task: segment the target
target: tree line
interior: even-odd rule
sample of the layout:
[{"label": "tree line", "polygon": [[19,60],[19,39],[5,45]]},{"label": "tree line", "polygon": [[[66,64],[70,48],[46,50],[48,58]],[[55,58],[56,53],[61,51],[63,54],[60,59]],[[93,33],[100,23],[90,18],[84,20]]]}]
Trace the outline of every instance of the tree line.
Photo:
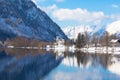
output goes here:
[{"label": "tree line", "polygon": [[112,39],[120,39],[115,35],[117,34],[109,34],[106,30],[102,35],[96,32],[97,33],[95,33],[90,36],[88,33],[89,32],[80,33],[78,34],[75,44],[77,48],[88,47],[92,45],[92,46],[97,47],[99,46],[100,48],[100,46],[105,47],[103,46],[108,47],[112,47],[113,44],[111,42]]},{"label": "tree line", "polygon": [[20,47],[44,47],[45,49],[46,45],[50,45],[54,43],[51,42],[39,41],[35,39],[29,39],[25,37],[16,37],[12,39],[7,38],[5,42],[4,41],[5,46],[9,46]]}]

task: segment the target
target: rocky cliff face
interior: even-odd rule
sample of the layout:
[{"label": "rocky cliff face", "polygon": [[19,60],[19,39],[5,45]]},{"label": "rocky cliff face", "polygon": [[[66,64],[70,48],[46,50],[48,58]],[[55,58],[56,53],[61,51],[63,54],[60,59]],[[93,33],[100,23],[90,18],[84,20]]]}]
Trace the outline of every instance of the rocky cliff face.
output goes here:
[{"label": "rocky cliff face", "polygon": [[44,11],[43,11],[38,8],[37,7],[31,0],[0,0],[0,40],[5,40],[7,38],[12,38],[16,36],[23,36],[29,38],[35,38],[39,40],[50,41],[54,41],[57,36],[58,36],[64,39],[68,39],[67,38],[63,32],[58,25],[51,20]]}]

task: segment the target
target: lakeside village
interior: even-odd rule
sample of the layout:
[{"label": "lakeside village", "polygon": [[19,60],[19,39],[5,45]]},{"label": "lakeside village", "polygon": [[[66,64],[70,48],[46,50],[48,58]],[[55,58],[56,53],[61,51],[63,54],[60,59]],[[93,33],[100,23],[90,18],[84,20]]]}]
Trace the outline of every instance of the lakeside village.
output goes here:
[{"label": "lakeside village", "polygon": [[76,50],[80,50],[87,53],[108,53],[112,54],[110,53],[120,54],[120,39],[114,35],[109,35],[106,31],[104,35],[103,33],[103,36],[99,37],[97,33],[93,34],[91,40],[87,33],[82,34],[84,33],[79,33],[77,39],[75,40],[70,40],[70,39],[65,41],[65,40],[59,37],[60,36],[56,37],[56,38],[55,42],[49,42],[39,41],[35,39],[28,39],[24,37],[16,37],[13,39],[9,39],[9,38],[4,41],[0,41],[0,47],[3,48],[17,48],[32,49],[44,49],[48,51],[51,50],[63,52],[66,51],[74,52]]}]

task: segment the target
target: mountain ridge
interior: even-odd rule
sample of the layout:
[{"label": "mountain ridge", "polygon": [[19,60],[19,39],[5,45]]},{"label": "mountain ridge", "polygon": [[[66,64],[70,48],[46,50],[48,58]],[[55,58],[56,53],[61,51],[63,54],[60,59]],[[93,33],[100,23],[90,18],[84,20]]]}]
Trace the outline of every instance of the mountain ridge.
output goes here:
[{"label": "mountain ridge", "polygon": [[72,39],[76,39],[79,33],[84,33],[86,30],[90,36],[95,33],[98,33],[101,37],[103,35],[106,30],[110,35],[113,34],[114,34],[118,37],[120,37],[120,21],[118,20],[119,21],[115,21],[107,25],[101,26],[97,26],[93,25],[95,26],[86,25],[74,26],[76,27],[71,26],[65,27],[62,29],[64,32],[68,37],[68,38]]},{"label": "mountain ridge", "polygon": [[[0,25],[1,23],[0,29],[4,34],[5,32],[7,36],[8,35],[12,37],[17,36],[23,36],[29,38],[34,38],[39,40],[48,41],[54,41],[57,36],[58,36],[64,39],[67,39],[67,37],[61,29],[56,23],[52,21],[50,17],[43,11],[38,8],[37,7],[32,1],[33,0],[0,0]],[[7,37],[2,40],[4,40],[10,37]],[[13,36],[10,35],[12,34]]]}]

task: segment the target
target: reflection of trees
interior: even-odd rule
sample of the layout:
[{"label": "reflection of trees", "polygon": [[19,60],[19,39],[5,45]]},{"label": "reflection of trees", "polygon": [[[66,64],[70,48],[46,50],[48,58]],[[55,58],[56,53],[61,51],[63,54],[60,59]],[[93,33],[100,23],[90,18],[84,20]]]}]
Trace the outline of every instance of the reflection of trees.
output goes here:
[{"label": "reflection of trees", "polygon": [[46,50],[42,49],[31,49],[17,48],[12,49],[10,48],[6,48],[5,50],[6,54],[16,56],[14,57],[20,58],[29,54],[32,55],[39,54],[43,54],[48,53]]},{"label": "reflection of trees", "polygon": [[108,54],[91,54],[92,61],[92,65],[96,67],[100,65],[101,65],[105,68],[107,68],[110,64],[111,66],[111,60],[112,56]]},{"label": "reflection of trees", "polygon": [[68,57],[73,57],[75,55],[71,52],[68,51],[64,52],[64,56],[65,58]]},{"label": "reflection of trees", "polygon": [[80,51],[78,51],[77,53],[76,51],[75,57],[76,55],[78,65],[80,65],[80,63],[84,65],[85,67],[86,65],[88,61],[87,62],[88,56],[88,55]]},{"label": "reflection of trees", "polygon": [[[78,66],[83,65],[85,67],[88,65],[86,64],[90,62],[91,67],[92,66],[97,67],[100,65],[101,65],[105,68],[106,68],[112,64],[112,60],[111,60],[114,56],[115,58],[115,56],[108,54],[97,54],[99,53],[95,54],[89,54],[79,51],[75,51],[77,52],[73,54],[68,52],[63,54],[65,55],[65,59],[66,57],[71,58],[75,56],[77,61],[78,62],[76,62]],[[116,58],[117,58],[117,57],[116,56]],[[73,60],[73,62],[74,62],[74,61]]]},{"label": "reflection of trees", "polygon": [[[41,80],[45,76],[53,69],[59,65],[63,58],[61,57],[60,57],[56,59],[55,55],[46,53],[47,54],[39,54],[29,55],[19,58],[21,59],[16,59],[15,56],[8,56],[6,55],[2,61],[0,59],[0,80]],[[0,53],[1,54],[4,52]]]},{"label": "reflection of trees", "polygon": [[64,52],[65,63],[66,62],[68,61],[70,63],[67,63],[67,65],[80,66],[80,64],[84,65],[85,67],[88,61],[88,56],[90,56],[80,51],[78,51],[74,53],[70,52]]},{"label": "reflection of trees", "polygon": [[99,66],[100,63],[99,62],[100,58],[99,60],[99,55],[97,54],[90,54],[91,58],[92,65],[95,67]]},{"label": "reflection of trees", "polygon": [[111,61],[112,55],[108,54],[101,54],[99,58],[100,58],[100,62],[103,67],[106,68],[110,65],[111,65],[112,62]]}]

